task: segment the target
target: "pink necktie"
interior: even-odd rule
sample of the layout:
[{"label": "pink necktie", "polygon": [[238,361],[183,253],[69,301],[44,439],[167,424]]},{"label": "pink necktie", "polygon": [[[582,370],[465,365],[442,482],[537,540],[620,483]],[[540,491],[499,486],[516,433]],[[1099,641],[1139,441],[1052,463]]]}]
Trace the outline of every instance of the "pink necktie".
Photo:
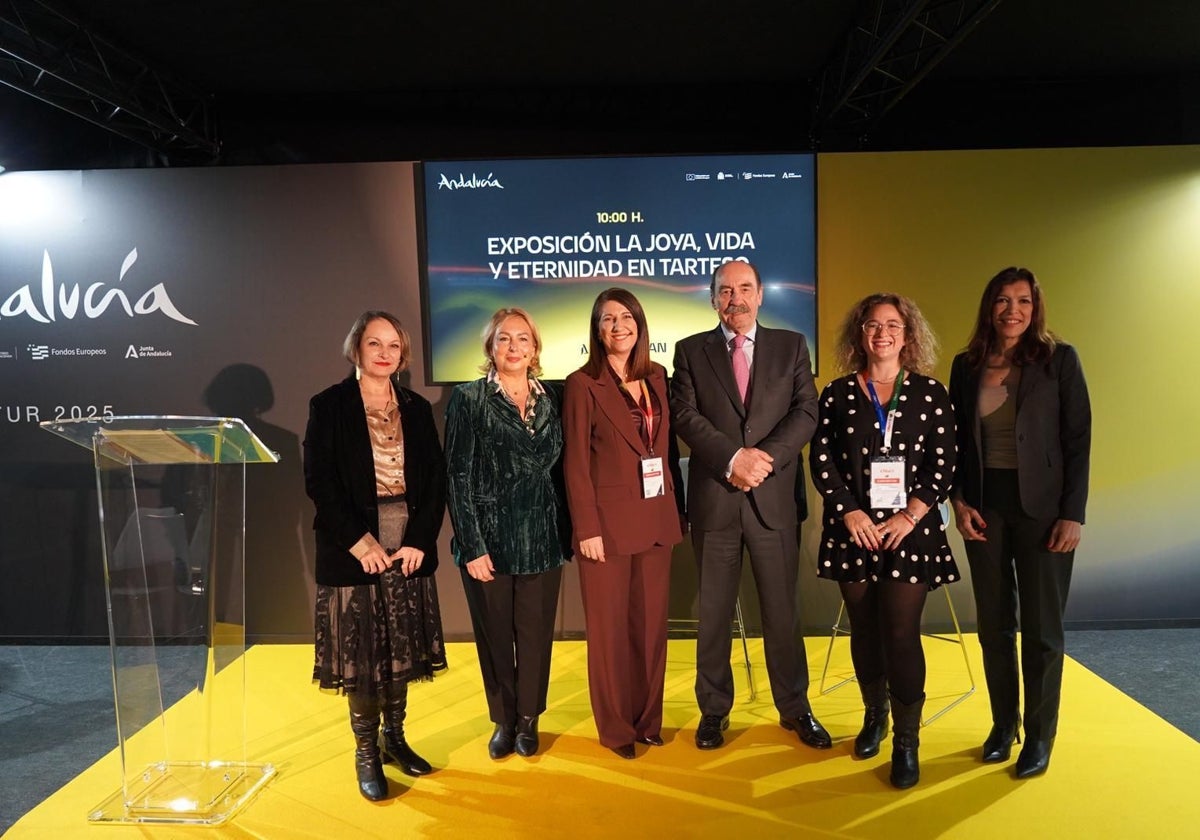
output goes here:
[{"label": "pink necktie", "polygon": [[743,347],[747,337],[739,334],[732,339],[732,364],[734,376],[743,405],[745,405],[750,377],[749,365]]}]

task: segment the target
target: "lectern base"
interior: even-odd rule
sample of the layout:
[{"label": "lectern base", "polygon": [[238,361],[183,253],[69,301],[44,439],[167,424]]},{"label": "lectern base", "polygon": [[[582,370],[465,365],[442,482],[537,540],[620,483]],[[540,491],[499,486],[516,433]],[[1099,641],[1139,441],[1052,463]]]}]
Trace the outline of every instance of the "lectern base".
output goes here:
[{"label": "lectern base", "polygon": [[272,764],[249,764],[214,761],[163,763],[147,767],[141,777],[139,787],[119,791],[91,811],[88,816],[89,822],[142,824],[155,823],[214,825],[222,824],[239,809],[250,801],[276,772]]}]

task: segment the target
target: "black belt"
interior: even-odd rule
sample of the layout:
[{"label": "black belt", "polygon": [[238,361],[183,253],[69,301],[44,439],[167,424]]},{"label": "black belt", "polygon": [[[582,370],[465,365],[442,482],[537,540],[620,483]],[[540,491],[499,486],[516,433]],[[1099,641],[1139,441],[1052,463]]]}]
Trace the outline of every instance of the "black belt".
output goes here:
[{"label": "black belt", "polygon": [[403,493],[395,495],[377,497],[377,504],[381,506],[384,505],[400,503],[406,501],[406,494]]}]

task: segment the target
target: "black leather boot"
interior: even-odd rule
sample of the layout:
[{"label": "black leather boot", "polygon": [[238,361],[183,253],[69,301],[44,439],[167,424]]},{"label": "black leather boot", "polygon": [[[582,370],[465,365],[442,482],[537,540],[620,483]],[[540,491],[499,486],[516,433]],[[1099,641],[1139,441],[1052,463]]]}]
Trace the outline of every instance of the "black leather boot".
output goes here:
[{"label": "black leather boot", "polygon": [[1054,740],[1028,738],[1021,751],[1016,762],[1015,775],[1017,779],[1026,779],[1045,773],[1048,767]]},{"label": "black leather boot", "polygon": [[523,757],[533,756],[539,750],[538,721],[538,716],[519,716],[516,724],[515,751]]},{"label": "black leather boot", "polygon": [[348,694],[351,728],[356,740],[355,767],[360,793],[371,802],[385,799],[388,794],[388,785],[383,773],[379,747],[377,741],[380,718],[380,706],[378,697],[372,692]]},{"label": "black leather boot", "polygon": [[407,694],[408,685],[392,683],[384,689],[382,708],[383,727],[381,745],[380,743],[383,763],[394,761],[405,774],[414,777],[426,775],[432,772],[432,766],[414,751],[406,742],[403,725],[406,716]]},{"label": "black leather boot", "polygon": [[982,763],[995,763],[1007,761],[1010,757],[1013,741],[1018,738],[1017,725],[1013,724],[994,724],[982,747]]},{"label": "black leather boot", "polygon": [[495,729],[488,746],[490,758],[497,760],[505,757],[514,752],[516,732],[515,724],[496,724]]},{"label": "black leather boot", "polygon": [[869,758],[878,754],[882,740],[886,735],[888,730],[889,706],[886,679],[882,676],[868,683],[859,683],[865,709],[863,726],[854,743],[854,755],[859,758]]},{"label": "black leather boot", "polygon": [[898,789],[906,789],[915,785],[919,780],[919,764],[918,753],[921,716],[925,699],[924,695],[911,704],[902,704],[893,693],[891,699],[893,722],[893,748],[890,777],[891,784]]}]

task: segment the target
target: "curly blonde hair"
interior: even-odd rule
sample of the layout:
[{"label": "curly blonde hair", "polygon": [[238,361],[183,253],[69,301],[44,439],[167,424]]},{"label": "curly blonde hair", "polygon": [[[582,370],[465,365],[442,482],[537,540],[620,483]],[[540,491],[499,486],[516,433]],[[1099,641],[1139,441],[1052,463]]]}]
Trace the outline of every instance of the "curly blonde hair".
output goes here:
[{"label": "curly blonde hair", "polygon": [[937,362],[938,344],[937,338],[915,302],[903,296],[882,291],[865,297],[850,310],[840,327],[835,350],[835,361],[839,371],[848,373],[866,369],[867,355],[862,342],[863,333],[862,327],[870,312],[878,305],[891,305],[897,309],[905,325],[904,336],[905,343],[900,354],[901,365],[907,369],[925,375],[931,375]]}]

